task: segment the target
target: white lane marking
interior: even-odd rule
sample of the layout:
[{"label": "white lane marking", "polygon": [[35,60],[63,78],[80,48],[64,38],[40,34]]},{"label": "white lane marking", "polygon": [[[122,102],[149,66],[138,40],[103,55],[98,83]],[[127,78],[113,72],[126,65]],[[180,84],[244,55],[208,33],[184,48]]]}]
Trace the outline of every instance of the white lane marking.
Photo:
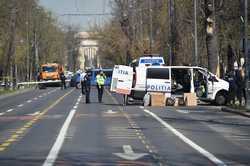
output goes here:
[{"label": "white lane marking", "polygon": [[4,112],[2,113],[0,113],[0,116],[4,115],[6,113]]},{"label": "white lane marking", "polygon": [[62,127],[58,136],[55,143],[54,144],[47,157],[45,163],[44,161],[43,166],[52,166],[57,158],[59,152],[61,148],[65,138],[66,134],[71,122],[72,118],[73,118],[76,111],[76,110],[72,109],[74,110],[71,110],[68,116],[63,125],[63,127]]},{"label": "white lane marking", "polygon": [[33,100],[28,100],[27,103],[31,103],[32,101]]},{"label": "white lane marking", "polygon": [[123,145],[123,149],[124,153],[112,153],[115,155],[124,159],[129,160],[136,160],[146,155],[148,155],[148,153],[135,153],[130,145]]},{"label": "white lane marking", "polygon": [[44,96],[40,95],[39,98],[42,98]]},{"label": "white lane marking", "polygon": [[27,115],[31,116],[35,116],[41,113],[39,112],[41,111],[36,111],[38,112],[27,114]]},{"label": "white lane marking", "polygon": [[23,104],[19,104],[18,107],[23,107]]},{"label": "white lane marking", "polygon": [[11,112],[15,109],[10,109],[5,112]]},{"label": "white lane marking", "polygon": [[139,106],[140,109],[144,109],[144,106]]},{"label": "white lane marking", "polygon": [[72,108],[77,109],[77,106],[76,105]]},{"label": "white lane marking", "polygon": [[176,109],[177,112],[187,114],[191,112],[188,110],[184,110]]},{"label": "white lane marking", "polygon": [[222,166],[226,166],[226,164],[222,161],[217,158],[212,154],[204,149],[198,145],[196,144],[188,138],[186,137],[181,133],[166,122],[160,118],[155,114],[148,110],[144,109],[144,113],[145,112],[149,114],[158,121],[164,126],[168,129],[183,141],[197,151],[214,163],[217,165]]},{"label": "white lane marking", "polygon": [[38,100],[37,96],[36,98],[35,96],[34,100]]},{"label": "white lane marking", "polygon": [[107,110],[107,112],[105,113],[112,114],[117,113],[112,110]]}]

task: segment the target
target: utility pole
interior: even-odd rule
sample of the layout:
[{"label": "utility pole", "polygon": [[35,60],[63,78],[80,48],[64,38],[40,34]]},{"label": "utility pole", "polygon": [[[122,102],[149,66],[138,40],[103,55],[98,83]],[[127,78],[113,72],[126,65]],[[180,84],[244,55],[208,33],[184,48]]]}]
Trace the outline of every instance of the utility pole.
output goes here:
[{"label": "utility pole", "polygon": [[168,3],[169,9],[168,7],[169,12],[168,10],[169,14],[169,37],[168,35],[169,39],[169,65],[171,66],[173,62],[173,12],[174,8],[173,4],[173,0],[169,0],[169,5]]},{"label": "utility pole", "polygon": [[197,0],[193,0],[194,2],[194,48],[195,46],[194,51],[194,55],[195,65],[198,66],[198,48],[197,33]]},{"label": "utility pole", "polygon": [[151,0],[147,0],[149,1],[149,12],[150,26],[150,52],[152,55],[152,51],[153,39],[153,29],[152,14],[152,4]]},{"label": "utility pole", "polygon": [[248,7],[248,0],[245,0],[244,7],[244,48],[245,64],[245,71],[246,83],[245,81],[246,87],[246,109],[249,110],[250,110],[250,96],[248,91],[249,87],[248,85],[249,79],[249,69],[250,63],[249,65],[248,49],[248,9],[247,11]]}]

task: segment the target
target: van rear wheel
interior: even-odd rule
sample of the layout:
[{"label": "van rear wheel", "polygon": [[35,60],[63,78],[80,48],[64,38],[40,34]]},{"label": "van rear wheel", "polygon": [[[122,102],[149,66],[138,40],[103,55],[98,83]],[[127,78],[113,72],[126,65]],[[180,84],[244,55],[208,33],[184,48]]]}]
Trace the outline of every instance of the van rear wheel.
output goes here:
[{"label": "van rear wheel", "polygon": [[225,105],[226,103],[226,97],[225,93],[221,92],[219,92],[218,94],[217,92],[215,99],[215,103],[218,105]]}]

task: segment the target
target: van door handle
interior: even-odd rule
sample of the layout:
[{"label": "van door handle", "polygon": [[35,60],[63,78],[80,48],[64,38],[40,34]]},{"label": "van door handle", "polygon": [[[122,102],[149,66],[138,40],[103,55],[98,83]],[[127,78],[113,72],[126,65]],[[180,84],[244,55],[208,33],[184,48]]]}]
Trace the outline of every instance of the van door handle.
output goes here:
[{"label": "van door handle", "polygon": [[124,80],[118,80],[118,82],[124,82]]}]

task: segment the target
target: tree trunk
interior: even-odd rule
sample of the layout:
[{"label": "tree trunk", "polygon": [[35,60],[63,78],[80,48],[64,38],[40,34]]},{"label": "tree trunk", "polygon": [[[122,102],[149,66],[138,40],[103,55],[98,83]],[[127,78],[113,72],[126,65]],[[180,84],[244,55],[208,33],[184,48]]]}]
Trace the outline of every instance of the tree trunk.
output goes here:
[{"label": "tree trunk", "polygon": [[212,2],[212,0],[205,0],[205,5],[206,23],[206,42],[208,61],[208,69],[214,74],[218,74],[219,72],[219,61],[217,43],[217,38],[215,22],[214,11],[214,5]]},{"label": "tree trunk", "polygon": [[11,9],[11,13],[9,23],[10,30],[9,33],[9,37],[7,41],[7,47],[5,51],[5,66],[3,70],[4,70],[4,74],[5,78],[4,81],[6,86],[9,80],[8,78],[10,75],[10,69],[13,59],[14,53],[15,55],[15,51],[16,43],[15,45],[16,29],[16,19],[17,15],[16,2],[15,0],[12,0],[11,3],[12,4]]}]

